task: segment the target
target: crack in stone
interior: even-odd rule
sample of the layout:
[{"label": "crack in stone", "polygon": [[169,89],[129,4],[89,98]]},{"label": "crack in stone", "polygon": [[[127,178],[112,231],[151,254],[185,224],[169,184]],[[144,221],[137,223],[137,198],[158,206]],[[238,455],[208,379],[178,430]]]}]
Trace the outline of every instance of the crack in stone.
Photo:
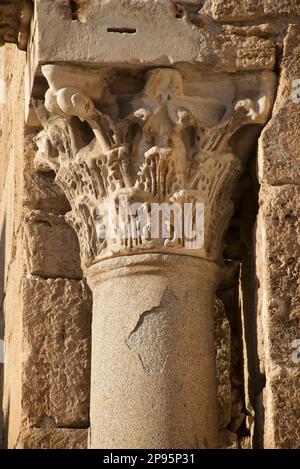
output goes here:
[{"label": "crack in stone", "polygon": [[155,374],[162,373],[173,345],[174,315],[176,311],[179,301],[171,290],[166,289],[162,297],[160,305],[142,313],[137,324],[126,341],[126,343],[130,350],[137,354],[146,373],[151,374]]}]

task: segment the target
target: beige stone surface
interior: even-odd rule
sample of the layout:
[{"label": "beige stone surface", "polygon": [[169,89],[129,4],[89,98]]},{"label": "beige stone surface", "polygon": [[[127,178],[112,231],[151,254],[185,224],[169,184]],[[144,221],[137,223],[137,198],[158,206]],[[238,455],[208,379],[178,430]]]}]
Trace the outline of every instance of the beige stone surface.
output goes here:
[{"label": "beige stone surface", "polygon": [[284,45],[283,58],[281,64],[281,72],[277,98],[274,106],[273,115],[271,119],[265,128],[260,139],[259,148],[259,173],[260,181],[275,184],[300,183],[300,157],[299,136],[300,114],[300,105],[299,92],[297,96],[297,89],[300,90],[300,81],[296,87],[294,80],[300,80],[300,64],[299,60],[300,50],[299,36],[300,32],[299,28],[295,26],[291,26],[284,41]]},{"label": "beige stone surface", "polygon": [[261,350],[263,350],[262,367],[266,375],[266,385],[264,391],[265,421],[265,448],[300,448],[299,419],[300,400],[299,385],[299,364],[294,355],[296,349],[294,340],[299,340],[300,297],[300,285],[299,281],[300,267],[300,187],[293,185],[286,185],[275,187],[264,185],[261,192],[261,209],[258,224],[258,255],[257,260],[259,264],[261,335],[263,339]]},{"label": "beige stone surface", "polygon": [[72,227],[65,221],[64,216],[60,216],[49,214],[39,211],[32,211],[27,215],[24,227],[24,243],[27,251],[26,258],[26,269],[27,273],[45,278],[61,278],[82,279],[82,274],[80,264],[80,260],[78,239],[76,234]]},{"label": "beige stone surface", "polygon": [[184,256],[149,255],[125,257],[100,262],[87,272],[94,298],[92,333],[91,408],[91,448],[212,448],[218,446],[218,425],[213,318],[214,306],[214,293],[219,272],[217,266],[209,262]]},{"label": "beige stone surface", "polygon": [[298,0],[207,0],[201,14],[211,14],[214,20],[226,22],[229,21],[243,21],[256,20],[263,17],[279,17],[283,18],[288,15],[292,16],[300,15],[300,6]]},{"label": "beige stone surface", "polygon": [[0,228],[1,232],[0,253],[0,339],[5,341],[5,348],[4,365],[0,364],[1,369],[0,386],[0,427],[2,443],[10,448],[15,446],[19,433],[21,420],[21,347],[22,331],[21,288],[21,278],[23,274],[22,255],[22,229],[21,195],[23,184],[22,162],[23,148],[23,112],[24,96],[23,83],[25,58],[14,46],[8,45],[0,49],[2,68],[1,72],[2,86],[2,98],[6,103],[1,104],[0,163]]},{"label": "beige stone surface", "polygon": [[37,173],[34,166],[34,159],[37,149],[35,141],[36,136],[40,129],[31,128],[26,126],[24,140],[24,159],[23,163],[24,173],[24,188],[22,193],[23,203],[26,208],[36,210],[42,210],[46,212],[61,214],[65,214],[70,208],[65,196],[55,182],[55,178],[53,173]]},{"label": "beige stone surface", "polygon": [[[158,156],[163,161],[167,144],[174,149],[176,173],[201,156],[198,191],[208,204],[209,229],[204,251],[198,254],[216,262],[221,260],[222,238],[232,213],[231,194],[232,174],[241,175],[236,156],[246,157],[247,151],[240,124],[266,123],[272,103],[274,80],[262,70],[277,70],[281,76],[273,114],[260,139],[258,165],[261,187],[257,234],[257,275],[260,285],[257,307],[260,372],[266,376],[265,389],[250,397],[264,403],[264,429],[260,415],[254,415],[246,384],[246,405],[251,415],[246,416],[238,363],[240,359],[238,332],[230,327],[221,302],[216,303],[215,329],[213,324],[214,294],[217,283],[217,268],[213,262],[180,256],[144,255],[127,258],[126,254],[137,254],[136,246],[122,252],[124,258],[103,261],[87,271],[94,295],[93,353],[91,407],[91,447],[202,448],[206,447],[249,448],[250,438],[244,435],[244,423],[252,434],[263,431],[265,448],[300,448],[300,398],[299,351],[300,285],[300,160],[299,145],[300,111],[300,0],[93,0],[76,2],[36,0],[32,34],[27,57],[26,97],[43,99],[47,86],[39,66],[55,62],[45,105],[51,116],[43,121],[45,129],[34,141],[39,129],[24,127],[24,73],[26,56],[9,46],[2,49],[0,79],[4,82],[6,103],[0,103],[0,223],[1,235],[0,264],[0,340],[5,339],[5,361],[0,370],[0,427],[6,447],[67,449],[86,448],[89,420],[91,295],[82,281],[76,234],[62,218],[71,206],[53,179],[59,155],[66,176],[67,156],[79,165],[94,163],[95,156],[106,154],[104,182],[116,176],[116,159],[124,164],[121,142],[109,141],[111,126],[123,124],[126,137],[139,126],[143,150],[133,157],[145,156],[138,196],[157,195],[155,184],[162,179],[147,170]],[[101,246],[94,243],[95,187],[89,179],[91,165],[86,172],[77,168],[66,177],[65,193],[71,194],[77,176],[76,208],[84,214],[74,224],[85,252],[81,260],[89,266],[100,259]],[[19,2],[0,2],[0,41],[18,42],[20,48],[26,48],[30,8],[19,15]],[[53,165],[42,174],[34,171],[34,155],[38,146],[40,157],[49,157]],[[246,353],[256,354],[256,325],[244,324],[254,347]],[[253,378],[252,360],[248,361],[246,381]],[[183,196],[175,191],[193,189],[185,182],[170,195]],[[110,190],[112,196],[121,179],[118,174]],[[121,251],[111,249],[106,257],[119,255]],[[61,63],[72,68],[60,75]],[[124,187],[132,189],[132,180],[126,179]],[[130,137],[126,144],[134,146],[137,139]],[[153,75],[151,80],[144,75],[151,67]]]},{"label": "beige stone surface", "polygon": [[[89,322],[91,307],[83,288],[72,282],[64,287],[40,288],[38,295],[28,280],[24,280],[24,263],[29,263],[37,275],[69,275],[80,276],[76,235],[56,215],[45,215],[46,211],[65,213],[69,206],[54,186],[53,182],[46,184],[47,177],[40,177],[32,172],[34,152],[33,135],[24,125],[24,80],[25,56],[12,46],[6,46],[1,50],[3,69],[1,75],[5,85],[6,104],[1,105],[0,185],[1,257],[1,341],[5,330],[5,363],[1,367],[0,397],[1,401],[0,429],[4,447],[15,448],[21,440],[21,420],[34,424],[38,420],[42,427],[56,425],[55,420],[50,413],[55,413],[58,422],[67,425],[73,422],[80,427],[88,426],[89,374],[89,351],[90,343],[89,332],[85,323]],[[24,244],[24,229],[25,225],[23,205],[28,209],[33,208],[42,209],[46,221],[41,230],[34,231],[39,225],[32,226],[29,251]],[[64,437],[43,439],[43,446],[51,445],[72,446],[74,442],[68,443],[66,432]],[[49,216],[53,220],[58,220],[51,235],[43,230]],[[29,327],[23,350],[23,324]],[[33,418],[25,414],[33,401]],[[66,244],[70,249],[69,256],[66,251]],[[38,338],[31,332],[35,329]],[[27,303],[25,308],[22,298]],[[28,217],[33,221],[34,215]]]},{"label": "beige stone surface", "polygon": [[[202,69],[220,69],[228,71],[272,69],[274,65],[274,47],[271,41],[253,37],[248,39],[237,36],[217,36],[214,32],[192,24],[185,13],[178,15],[178,11],[172,1],[166,0],[145,1],[141,0],[110,0],[103,2],[92,0],[83,4],[80,11],[79,20],[74,21],[71,9],[64,0],[36,0],[35,8],[34,48],[29,55],[33,74],[38,64],[63,61],[76,64],[105,65],[122,64],[134,67],[148,63],[157,66],[168,66],[183,62],[200,65]],[[49,35],[50,29],[60,31],[59,35]],[[160,39],[163,31],[163,40]]]},{"label": "beige stone surface", "polygon": [[227,24],[222,26],[222,31],[226,34],[236,35],[241,36],[248,37],[255,36],[263,38],[271,38],[277,35],[280,29],[279,26],[269,23],[262,24],[248,25],[246,27],[245,25]]},{"label": "beige stone surface", "polygon": [[24,424],[32,426],[45,427],[88,427],[88,421],[90,374],[90,310],[91,306],[90,297],[87,289],[82,282],[61,279],[51,280],[42,280],[32,277],[23,281],[23,331],[24,335],[23,346],[22,411]]},{"label": "beige stone surface", "polygon": [[84,429],[75,429],[35,428],[31,428],[23,432],[19,448],[22,449],[87,449],[88,430]]},{"label": "beige stone surface", "polygon": [[22,364],[22,320],[21,297],[21,282],[22,264],[20,263],[21,249],[21,239],[20,237],[15,241],[19,244],[16,253],[17,257],[11,264],[7,273],[7,280],[4,292],[5,297],[2,306],[4,325],[5,339],[3,380],[0,384],[1,389],[0,394],[2,398],[0,414],[0,428],[2,432],[3,444],[9,448],[13,448],[17,442],[19,436],[21,424],[22,402],[22,390],[21,386]]},{"label": "beige stone surface", "polygon": [[264,186],[261,192],[261,213],[260,226],[264,252],[259,252],[262,257],[257,260],[264,259],[268,262],[263,264],[264,278],[263,286],[265,302],[262,306],[268,308],[266,318],[270,343],[269,354],[273,364],[282,365],[290,358],[289,352],[292,339],[297,338],[298,328],[298,321],[300,317],[300,287],[299,283],[300,265],[300,187],[291,185],[286,185],[277,187]]},{"label": "beige stone surface", "polygon": [[266,387],[264,394],[264,402],[266,413],[264,443],[266,449],[300,449],[300,429],[299,425],[300,417],[300,400],[299,396],[300,382],[299,363],[293,368],[289,366],[273,369],[268,373]]}]

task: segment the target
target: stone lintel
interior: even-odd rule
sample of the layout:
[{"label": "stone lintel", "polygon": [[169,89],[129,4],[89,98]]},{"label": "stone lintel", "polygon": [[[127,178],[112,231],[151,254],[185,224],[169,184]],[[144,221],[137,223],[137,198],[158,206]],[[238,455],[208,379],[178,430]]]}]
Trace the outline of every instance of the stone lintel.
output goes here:
[{"label": "stone lintel", "polygon": [[272,70],[275,63],[275,48],[272,40],[256,37],[244,37],[232,34],[220,34],[213,26],[202,24],[192,24],[187,11],[189,7],[197,8],[197,2],[191,0],[178,3],[171,0],[157,0],[153,1],[137,0],[110,0],[103,2],[98,0],[78,1],[74,7],[64,0],[36,0],[34,4],[35,8],[28,50],[27,91],[27,104],[32,96],[37,97],[41,84],[41,65],[49,63],[67,63],[79,66],[100,67],[129,67],[133,69],[151,67],[172,67],[187,63],[196,67],[201,71],[214,72],[224,71],[229,73],[264,70]]}]

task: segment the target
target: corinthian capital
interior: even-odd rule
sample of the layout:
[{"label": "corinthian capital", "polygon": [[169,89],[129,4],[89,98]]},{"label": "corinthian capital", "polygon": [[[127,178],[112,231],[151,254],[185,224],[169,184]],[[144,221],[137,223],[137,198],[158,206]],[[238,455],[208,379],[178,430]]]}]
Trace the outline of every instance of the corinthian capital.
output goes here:
[{"label": "corinthian capital", "polygon": [[[44,129],[37,137],[36,167],[39,171],[55,171],[57,182],[63,189],[70,203],[72,210],[68,217],[78,234],[82,251],[83,265],[87,267],[101,259],[121,255],[145,252],[171,252],[206,258],[216,262],[221,261],[222,241],[232,213],[231,196],[236,182],[242,171],[247,151],[247,143],[242,151],[237,143],[240,129],[251,124],[264,124],[270,112],[274,90],[274,78],[272,72],[234,76],[209,77],[205,76],[186,76],[186,72],[168,68],[158,68],[145,72],[129,70],[121,75],[117,70],[95,71],[48,64],[42,68],[50,86],[43,101],[35,102],[35,107]],[[156,215],[162,207],[169,209],[169,221]],[[160,227],[153,236],[154,217]],[[114,219],[114,232],[108,229],[108,223]],[[108,207],[115,207],[113,213]],[[184,224],[189,215],[190,221]]]}]

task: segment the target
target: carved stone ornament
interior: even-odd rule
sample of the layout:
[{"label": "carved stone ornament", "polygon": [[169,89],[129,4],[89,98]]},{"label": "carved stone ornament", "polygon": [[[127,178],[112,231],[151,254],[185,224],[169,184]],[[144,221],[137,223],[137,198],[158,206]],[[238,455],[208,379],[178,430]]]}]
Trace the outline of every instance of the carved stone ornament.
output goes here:
[{"label": "carved stone ornament", "polygon": [[[35,101],[35,108],[44,129],[37,137],[38,150],[35,161],[38,171],[55,171],[57,182],[64,191],[72,209],[68,217],[78,235],[82,252],[83,267],[88,267],[99,260],[115,256],[146,252],[164,252],[190,255],[221,262],[222,243],[233,209],[231,198],[237,180],[243,169],[243,155],[233,154],[232,143],[239,129],[250,124],[264,124],[270,112],[274,90],[274,77],[271,72],[243,75],[239,77],[224,76],[220,79],[185,81],[181,72],[170,68],[156,68],[139,74],[139,85],[133,85],[121,77],[118,87],[114,86],[114,78],[106,71],[95,71],[55,65],[45,65],[42,70],[50,85],[43,102]],[[197,215],[195,207],[203,207],[205,223],[192,234],[202,236],[203,243],[194,247],[189,236],[177,236],[171,219],[170,236],[152,237],[149,230],[152,220],[151,205],[162,203],[190,208],[194,227]],[[98,209],[105,204],[115,204],[117,217],[124,199],[129,205],[136,204],[142,205],[145,222],[142,228],[138,213],[129,210],[128,220],[132,230],[129,234],[118,222],[115,236],[100,236],[107,223],[108,212]],[[134,82],[131,72],[127,72]]]}]

